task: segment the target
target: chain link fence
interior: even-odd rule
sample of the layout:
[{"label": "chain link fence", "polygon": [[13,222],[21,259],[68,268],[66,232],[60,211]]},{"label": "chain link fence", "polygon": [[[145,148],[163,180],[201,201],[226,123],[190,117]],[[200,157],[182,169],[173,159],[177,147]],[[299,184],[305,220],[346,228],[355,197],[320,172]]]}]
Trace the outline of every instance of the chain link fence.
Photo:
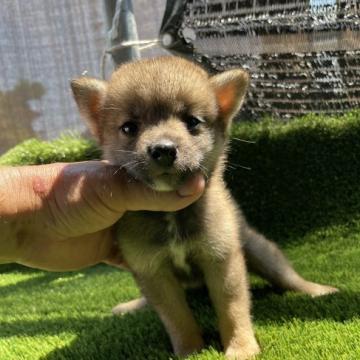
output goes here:
[{"label": "chain link fence", "polygon": [[309,113],[340,113],[360,106],[360,0],[208,0],[197,0],[173,1],[169,0],[166,17],[163,23],[162,34],[167,40],[169,49],[194,58],[215,72],[239,66],[248,69],[252,77],[249,95],[243,111],[246,118],[258,118],[268,114],[285,119]]}]

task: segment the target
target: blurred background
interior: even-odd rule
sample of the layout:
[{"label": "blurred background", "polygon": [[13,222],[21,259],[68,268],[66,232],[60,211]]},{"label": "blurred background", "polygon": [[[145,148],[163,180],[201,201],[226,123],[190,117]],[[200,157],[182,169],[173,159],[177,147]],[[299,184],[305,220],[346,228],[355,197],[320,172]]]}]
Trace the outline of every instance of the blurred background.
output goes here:
[{"label": "blurred background", "polygon": [[[138,39],[143,40],[162,38],[170,50],[193,58],[213,71],[219,71],[240,65],[250,71],[252,80],[247,102],[242,114],[245,119],[258,119],[267,114],[286,120],[311,112],[340,113],[360,106],[360,0],[151,0],[133,0],[132,5],[137,24]],[[112,18],[120,2],[128,6],[132,1],[100,0],[0,0],[0,154],[27,138],[35,137],[52,139],[67,131],[81,133],[86,130],[80,119],[69,88],[70,79],[83,75],[102,77],[101,66],[104,50],[126,39],[126,32],[110,39],[108,35],[113,22]],[[158,45],[140,51],[142,57],[155,56],[166,52]],[[105,73],[109,74],[112,69],[111,56],[106,56]],[[120,26],[117,31],[124,31],[124,23]],[[130,23],[134,19],[125,17]]]},{"label": "blurred background", "polygon": [[[107,24],[104,0],[0,0],[0,154],[27,138],[36,137],[51,139],[58,137],[63,131],[84,132],[85,127],[80,119],[70,89],[69,80],[86,72],[88,76],[101,77],[101,60],[106,44]],[[148,39],[157,38],[166,0],[151,0],[151,7],[146,0],[138,0],[133,3],[139,25],[138,32],[140,38]],[[154,56],[162,51],[150,49],[143,52],[141,56]]]}]

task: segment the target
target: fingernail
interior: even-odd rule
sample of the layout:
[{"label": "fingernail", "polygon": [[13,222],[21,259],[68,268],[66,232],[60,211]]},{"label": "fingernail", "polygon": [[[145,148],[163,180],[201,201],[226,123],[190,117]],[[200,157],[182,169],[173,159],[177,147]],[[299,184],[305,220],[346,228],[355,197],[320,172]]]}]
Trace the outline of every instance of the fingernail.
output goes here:
[{"label": "fingernail", "polygon": [[196,174],[189,179],[179,188],[177,192],[179,196],[186,197],[188,197],[196,194],[202,192],[205,186],[205,181],[204,177],[200,174]]}]

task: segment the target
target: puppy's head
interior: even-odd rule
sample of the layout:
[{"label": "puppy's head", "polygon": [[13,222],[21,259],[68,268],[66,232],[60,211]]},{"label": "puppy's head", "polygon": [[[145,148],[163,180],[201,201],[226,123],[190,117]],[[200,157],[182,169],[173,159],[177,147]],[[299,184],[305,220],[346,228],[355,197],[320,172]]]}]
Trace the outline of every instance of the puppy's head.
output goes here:
[{"label": "puppy's head", "polygon": [[228,131],[233,117],[241,106],[248,84],[248,75],[243,71],[238,69],[225,72],[211,77],[200,67],[181,58],[173,57],[162,57],[156,59],[139,61],[123,65],[114,73],[108,82],[84,77],[72,81],[71,86],[81,113],[102,147],[105,159],[126,169],[129,174],[158,191],[175,190],[186,178],[199,171],[209,177],[224,149]]}]

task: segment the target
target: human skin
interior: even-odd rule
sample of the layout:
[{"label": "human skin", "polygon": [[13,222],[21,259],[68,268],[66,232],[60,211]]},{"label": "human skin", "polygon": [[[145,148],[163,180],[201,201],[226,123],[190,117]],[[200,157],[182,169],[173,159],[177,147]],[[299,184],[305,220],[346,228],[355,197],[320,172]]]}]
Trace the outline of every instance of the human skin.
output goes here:
[{"label": "human skin", "polygon": [[103,161],[90,161],[77,163],[60,163],[45,165],[14,167],[0,167],[0,264],[13,262],[36,268],[54,271],[78,270],[101,262],[120,263],[121,257],[114,242],[114,224],[127,211],[149,210],[154,211],[176,211],[189,205],[200,197],[205,187],[204,178],[199,175],[194,176],[175,192],[155,192],[133,179],[130,179],[124,171]]}]

